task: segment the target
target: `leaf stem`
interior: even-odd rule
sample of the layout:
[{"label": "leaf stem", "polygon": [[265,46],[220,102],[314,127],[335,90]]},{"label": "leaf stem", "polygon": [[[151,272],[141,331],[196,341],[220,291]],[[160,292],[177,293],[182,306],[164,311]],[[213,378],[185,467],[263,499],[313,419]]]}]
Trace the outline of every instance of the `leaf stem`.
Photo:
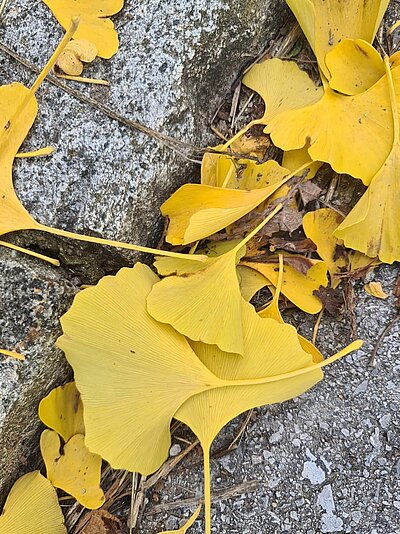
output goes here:
[{"label": "leaf stem", "polygon": [[2,349],[0,349],[0,354],[2,354],[6,356],[11,357],[20,361],[24,361],[25,359],[25,357],[21,354],[15,352]]},{"label": "leaf stem", "polygon": [[41,148],[34,151],[24,152],[20,152],[16,154],[15,158],[24,158],[43,157],[48,156],[54,153],[55,149],[55,148],[51,146],[48,146]]},{"label": "leaf stem", "polygon": [[255,119],[248,124],[242,129],[238,132],[223,145],[224,149],[225,150],[231,146],[235,141],[241,137],[252,127],[256,125],[263,124],[263,119]]},{"label": "leaf stem", "polygon": [[35,252],[28,249],[23,248],[8,242],[0,241],[0,246],[4,246],[5,247],[34,257],[45,261],[55,266],[60,266],[60,264],[59,260],[51,258],[41,254]]},{"label": "leaf stem", "polygon": [[279,375],[271,376],[262,378],[241,380],[224,381],[224,387],[247,386],[262,385],[264,384],[277,382],[292,378],[315,371],[316,370],[321,369],[331,364],[347,355],[351,352],[359,349],[364,344],[360,339],[352,343],[331,357],[316,364],[293,371]]},{"label": "leaf stem", "polygon": [[211,534],[211,479],[210,456],[210,445],[204,446],[202,445],[203,450],[204,468],[204,492],[205,514],[205,534]]},{"label": "leaf stem", "polygon": [[162,250],[116,241],[79,234],[55,228],[38,223],[34,228],[36,230],[42,231],[59,236],[81,241],[93,243],[142,252],[151,254],[155,254],[159,256],[164,256],[196,261],[204,263],[207,259],[207,256],[203,255],[195,254],[192,255]]}]

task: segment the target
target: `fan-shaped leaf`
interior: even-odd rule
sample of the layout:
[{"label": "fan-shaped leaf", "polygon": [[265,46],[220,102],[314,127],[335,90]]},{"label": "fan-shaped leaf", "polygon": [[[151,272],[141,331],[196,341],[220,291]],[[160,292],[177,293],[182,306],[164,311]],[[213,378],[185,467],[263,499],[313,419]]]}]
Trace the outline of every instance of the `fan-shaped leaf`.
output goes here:
[{"label": "fan-shaped leaf", "polygon": [[62,454],[60,451],[61,442],[57,432],[50,430],[44,430],[41,436],[40,443],[41,452],[46,468],[48,480],[56,487],[61,489],[76,498],[78,502],[88,509],[96,509],[103,505],[105,500],[104,494],[100,487],[101,469],[102,458],[99,455],[91,453],[85,445],[83,435],[77,434],[70,438],[68,442],[64,445]]},{"label": "fan-shaped leaf", "polygon": [[1,515],[0,516],[0,531],[4,534],[68,534],[64,524],[64,519],[58,501],[56,491],[47,479],[42,476],[38,471],[34,471],[19,478],[12,488],[8,496]]},{"label": "fan-shaped leaf", "polygon": [[76,388],[75,382],[71,382],[54,389],[39,403],[39,417],[46,426],[54,430],[67,442],[76,434],[84,434],[85,430],[83,416],[83,407],[78,390]]}]

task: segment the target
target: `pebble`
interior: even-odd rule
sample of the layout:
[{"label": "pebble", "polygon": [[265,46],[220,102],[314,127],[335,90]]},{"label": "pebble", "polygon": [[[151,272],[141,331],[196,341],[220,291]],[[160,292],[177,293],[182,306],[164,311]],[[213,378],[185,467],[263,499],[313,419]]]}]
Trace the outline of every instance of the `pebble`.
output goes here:
[{"label": "pebble", "polygon": [[314,462],[310,461],[306,461],[304,465],[302,473],[302,479],[308,479],[312,485],[316,485],[321,484],[325,481],[326,476],[325,471]]},{"label": "pebble", "polygon": [[169,453],[171,457],[174,457],[179,455],[181,451],[182,450],[180,445],[179,444],[175,444],[171,446]]}]

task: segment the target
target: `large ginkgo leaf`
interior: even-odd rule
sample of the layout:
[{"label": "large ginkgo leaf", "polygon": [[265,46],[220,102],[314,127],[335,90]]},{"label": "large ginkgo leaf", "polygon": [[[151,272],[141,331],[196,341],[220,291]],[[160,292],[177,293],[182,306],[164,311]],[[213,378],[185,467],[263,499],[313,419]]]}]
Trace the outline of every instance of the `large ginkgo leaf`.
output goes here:
[{"label": "large ginkgo leaf", "polygon": [[[218,433],[228,422],[241,413],[254,407],[281,402],[296,397],[310,388],[323,378],[321,367],[327,364],[330,360],[314,364],[312,356],[301,348],[295,328],[289,325],[281,324],[272,319],[263,319],[258,317],[253,307],[243,302],[244,356],[240,356],[224,353],[215,346],[192,342],[192,346],[200,359],[213,373],[221,378],[233,381],[231,386],[214,389],[194,396],[187,400],[175,414],[175,418],[187,424],[200,440],[204,453],[206,534],[211,533],[209,456],[211,443]],[[359,347],[361,343],[354,343],[332,359],[336,359]],[[259,378],[260,383],[253,383]]]},{"label": "large ginkgo leaf", "polygon": [[77,434],[72,437],[64,444],[62,453],[60,452],[61,442],[57,432],[50,430],[44,430],[41,436],[40,444],[41,453],[46,467],[46,476],[53,486],[61,489],[76,498],[78,502],[88,509],[96,509],[103,505],[105,500],[104,494],[100,486],[102,460],[100,456],[89,451],[85,444],[83,434]]},{"label": "large ginkgo leaf", "polygon": [[319,66],[327,79],[329,79],[329,71],[325,63],[326,54],[337,44],[346,38],[362,39],[370,43],[373,41],[390,0],[352,0],[348,2],[340,0],[285,0],[295,15],[307,38],[317,58]]},{"label": "large ginkgo leaf", "polygon": [[84,434],[85,430],[83,416],[83,406],[81,401],[79,392],[76,387],[75,382],[71,382],[54,389],[44,398],[40,402],[38,411],[41,421],[48,427],[56,431],[66,442],[73,436],[77,434]]},{"label": "large ginkgo leaf", "polygon": [[208,260],[207,268],[185,276],[171,276],[155,284],[147,300],[148,312],[158,321],[172,325],[176,330],[193,340],[216,345],[226,352],[243,354],[242,305],[243,300],[236,271],[237,253],[281,208],[281,204],[254,230],[242,241],[229,251],[215,259]]},{"label": "large ginkgo leaf", "polygon": [[56,492],[50,482],[39,473],[39,471],[34,471],[19,478],[12,488],[8,496],[1,515],[0,516],[0,532],[3,534],[68,534],[64,524],[64,519],[58,501]]},{"label": "large ginkgo leaf", "polygon": [[96,286],[88,288],[77,295],[71,308],[61,319],[64,334],[56,344],[65,351],[69,363],[73,366],[77,386],[82,398],[86,433],[85,442],[89,449],[103,457],[115,468],[122,468],[147,474],[156,470],[167,457],[170,445],[170,422],[178,407],[192,395],[208,388],[217,386],[221,383],[196,357],[185,338],[168,325],[157,322],[146,311],[146,299],[153,286],[159,279],[147,266],[137,263],[133,269],[123,268],[117,275],[103,278]]},{"label": "large ginkgo leaf", "polygon": [[243,83],[250,88],[255,91],[263,98],[265,105],[265,112],[259,123],[266,124],[278,114],[284,111],[296,109],[305,107],[315,103],[321,98],[323,91],[321,87],[316,87],[314,83],[305,72],[300,69],[295,62],[287,61],[283,61],[277,58],[273,58],[254,65],[243,77]]},{"label": "large ginkgo leaf", "polygon": [[332,209],[328,208],[321,209],[307,213],[303,218],[303,226],[306,236],[314,242],[317,247],[317,251],[319,255],[326,264],[330,273],[331,285],[335,289],[340,283],[340,279],[338,275],[343,272],[362,268],[372,264],[377,265],[369,257],[359,252],[350,250],[345,252],[343,248],[343,241],[333,235],[343,221],[344,217]]},{"label": "large ginkgo leaf", "polygon": [[367,90],[375,84],[385,73],[384,61],[378,52],[368,43],[360,39],[355,40],[351,39],[346,39],[341,42],[330,52],[326,55],[326,64],[332,75],[328,85],[334,90],[347,95],[353,95],[361,93]]},{"label": "large ginkgo leaf", "polygon": [[246,191],[207,186],[200,184],[185,184],[161,206],[162,215],[169,217],[169,223],[166,241],[174,245],[179,245],[191,243],[209,236],[230,225],[251,211],[272,195],[291,178],[296,174],[296,172],[289,174],[289,171],[284,171],[282,177],[274,172],[274,177],[280,179],[269,186],[251,191]]},{"label": "large ginkgo leaf", "polygon": [[66,29],[69,25],[72,17],[77,16],[81,17],[79,27],[75,35],[76,39],[83,39],[92,42],[96,47],[98,52],[98,56],[104,58],[110,58],[117,52],[119,44],[118,35],[114,28],[114,24],[108,17],[117,13],[123,8],[124,0],[43,0],[45,4],[49,7],[61,25]]},{"label": "large ginkgo leaf", "polygon": [[[284,276],[281,290],[284,295],[299,308],[307,313],[314,314],[318,313],[322,308],[322,302],[314,295],[314,291],[326,286],[328,282],[327,277],[327,265],[323,262],[315,262],[304,275],[289,264],[284,266]],[[264,275],[276,288],[279,280],[279,266],[275,263],[255,263],[249,262],[242,264],[255,270]]]},{"label": "large ginkgo leaf", "polygon": [[387,76],[385,77],[389,82],[392,119],[394,127],[394,141],[390,154],[380,169],[374,177],[369,188],[357,204],[335,232],[336,237],[342,239],[347,247],[357,250],[372,258],[378,257],[382,262],[390,264],[400,260],[400,221],[398,216],[400,203],[400,130],[396,89],[393,78],[398,69],[392,72],[390,68],[389,59],[385,58]]},{"label": "large ginkgo leaf", "polygon": [[[360,178],[367,186],[386,160],[393,144],[393,122],[391,113],[388,83],[385,75],[368,90],[360,94],[352,96],[343,96],[326,86],[323,98],[315,104],[298,110],[284,112],[275,117],[266,128],[275,144],[284,150],[301,149],[308,141],[310,145],[309,152],[311,159],[329,163],[336,172],[349,174],[356,178]],[[400,85],[400,69],[396,68],[393,72],[396,87]],[[365,147],[375,147],[367,151]]]}]

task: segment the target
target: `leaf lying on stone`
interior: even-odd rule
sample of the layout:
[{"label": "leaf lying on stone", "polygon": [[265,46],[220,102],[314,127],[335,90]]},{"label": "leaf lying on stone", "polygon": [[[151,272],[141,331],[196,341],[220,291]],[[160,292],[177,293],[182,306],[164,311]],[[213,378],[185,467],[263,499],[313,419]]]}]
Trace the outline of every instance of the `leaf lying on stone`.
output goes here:
[{"label": "leaf lying on stone", "polygon": [[100,456],[89,451],[84,442],[85,438],[82,434],[77,434],[70,438],[63,446],[62,452],[60,452],[61,442],[57,432],[50,430],[43,430],[40,440],[40,447],[42,456],[46,467],[47,479],[51,482],[53,486],[61,489],[74,497],[83,506],[89,509],[96,509],[103,505],[105,500],[104,494],[100,486],[102,460]]},{"label": "leaf lying on stone", "polygon": [[51,10],[59,22],[65,29],[69,26],[71,18],[77,15],[80,19],[80,24],[75,36],[76,39],[89,41],[96,47],[98,56],[102,58],[109,59],[117,52],[119,45],[118,35],[114,28],[114,24],[108,17],[117,14],[123,7],[125,0],[42,0]]},{"label": "leaf lying on stone", "polygon": [[54,389],[40,402],[38,411],[41,421],[48,427],[55,431],[62,437],[65,442],[69,441],[76,434],[85,434],[85,430],[83,416],[83,406],[81,401],[79,392],[76,387],[75,382],[71,382]]},{"label": "leaf lying on stone", "polygon": [[59,505],[56,492],[50,482],[39,473],[39,471],[34,471],[23,476],[16,481],[9,494],[0,517],[0,532],[7,534],[68,534],[64,524],[64,518]]},{"label": "leaf lying on stone", "polygon": [[96,57],[98,52],[96,46],[90,41],[83,39],[77,39],[69,42],[61,53],[56,62],[56,66],[60,68],[65,74],[73,76],[79,76],[83,71],[84,66],[83,63],[91,63]]},{"label": "leaf lying on stone", "polygon": [[217,345],[222,351],[243,354],[242,301],[240,287],[236,271],[237,253],[276,215],[283,206],[279,205],[262,223],[232,249],[215,259],[209,260],[205,268],[187,276],[171,276],[164,279],[154,286],[147,300],[148,311],[152,317],[158,321],[172,325],[177,331],[193,340]]},{"label": "leaf lying on stone", "polygon": [[192,515],[187,521],[184,525],[177,530],[171,531],[165,531],[158,533],[161,534],[186,534],[187,530],[192,526],[197,519],[201,511],[202,507],[201,503]]},{"label": "leaf lying on stone", "polygon": [[376,297],[377,298],[385,300],[390,296],[384,291],[380,282],[370,282],[364,286],[365,291],[372,296]]},{"label": "leaf lying on stone", "polygon": [[[38,108],[35,96],[36,91],[47,74],[51,69],[77,27],[78,22],[74,21],[58,47],[33,85],[30,90],[18,82],[0,87],[0,117],[2,124],[0,134],[0,235],[22,230],[37,230],[69,238],[150,253],[157,253],[155,249],[99,238],[77,234],[41,224],[34,219],[22,205],[14,190],[12,175],[12,168],[14,159],[21,145],[28,133],[36,117]],[[59,266],[58,260],[54,260],[37,253],[23,249],[14,245],[1,242],[0,244],[48,261]],[[178,257],[187,257],[189,261],[202,261],[206,259],[198,255],[193,256],[160,250],[157,254]]]},{"label": "leaf lying on stone", "polygon": [[336,45],[346,38],[359,39],[372,43],[387,8],[390,0],[352,0],[348,2],[343,2],[336,0],[285,0],[294,13],[317,58],[318,64],[324,75],[329,80],[330,74],[325,62],[326,54]]}]

